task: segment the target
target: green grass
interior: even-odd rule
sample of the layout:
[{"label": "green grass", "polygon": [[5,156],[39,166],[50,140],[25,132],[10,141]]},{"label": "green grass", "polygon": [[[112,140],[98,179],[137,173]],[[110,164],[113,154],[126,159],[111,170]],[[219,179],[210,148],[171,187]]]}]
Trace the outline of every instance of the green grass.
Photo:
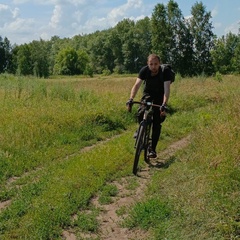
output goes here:
[{"label": "green grass", "polygon": [[170,216],[171,212],[169,204],[162,201],[161,198],[149,198],[144,202],[140,202],[136,204],[130,214],[130,217],[125,221],[125,225],[130,228],[139,227],[145,230],[151,229],[151,228],[155,226],[156,228],[156,224],[162,225],[163,221],[166,221]]},{"label": "green grass", "polygon": [[117,187],[116,186],[112,184],[107,184],[109,185],[104,186],[102,190],[101,188],[101,194],[100,192],[99,200],[98,200],[100,204],[109,204],[113,201],[112,200],[111,198],[117,195],[118,191]]},{"label": "green grass", "polygon": [[[3,78],[1,109],[2,113],[0,117],[1,124],[0,133],[1,142],[0,143],[0,173],[0,183],[13,176],[20,176],[25,172],[48,164],[69,154],[73,153],[82,148],[119,133],[126,129],[127,122],[131,119],[125,112],[125,106],[117,107],[117,99],[110,101],[112,93],[98,93],[98,85],[95,90],[76,87],[79,83],[64,83],[58,82],[54,84],[35,79],[31,79],[9,80],[9,84],[4,76]],[[39,87],[45,85],[44,94],[35,94]],[[16,95],[19,85],[18,81],[21,81],[21,95]]]},{"label": "green grass", "polygon": [[[117,191],[111,181],[131,174],[134,152],[132,135],[136,127],[134,118],[135,108],[132,114],[126,112],[125,103],[129,96],[130,89],[135,80],[133,76],[115,76],[88,78],[75,77],[60,79],[41,80],[33,78],[22,78],[9,75],[0,75],[0,105],[1,109],[0,120],[0,201],[12,200],[8,207],[0,211],[0,239],[60,239],[63,229],[74,228],[76,232],[97,232],[99,224],[96,219],[99,210],[92,210],[90,199],[99,192],[103,204],[108,204]],[[126,225],[130,228],[141,228],[151,231],[153,239],[238,239],[240,234],[240,204],[239,153],[240,84],[237,76],[221,76],[221,82],[212,78],[179,79],[172,85],[170,105],[171,112],[163,125],[162,135],[158,147],[160,151],[167,148],[169,144],[191,134],[191,144],[173,156],[168,167],[154,172],[153,178],[144,199],[132,207]],[[129,182],[130,189],[137,185],[137,181]],[[8,180],[12,177],[18,177],[13,182]],[[97,143],[93,148],[83,149]]]},{"label": "green grass", "polygon": [[[240,147],[239,134],[240,130],[239,126],[240,112],[239,103],[240,93],[239,82],[233,82],[228,85],[217,85],[210,93],[214,98],[214,93],[220,95],[216,101],[211,101],[203,107],[195,104],[196,108],[191,111],[186,118],[184,113],[179,113],[185,118],[180,118],[181,124],[185,124],[189,121],[189,124],[194,131],[191,132],[191,143],[189,147],[176,155],[174,163],[168,168],[160,171],[156,171],[151,185],[146,195],[152,197],[148,197],[142,202],[141,211],[149,206],[149,201],[158,200],[159,204],[163,201],[162,213],[167,211],[168,215],[163,218],[155,219],[153,224],[151,220],[155,213],[148,215],[144,213],[136,215],[139,205],[135,206],[130,217],[131,222],[136,223],[142,218],[144,219],[133,227],[138,227],[146,229],[146,225],[142,226],[142,222],[149,222],[148,230],[152,229],[153,233],[153,239],[176,239],[180,240],[203,239],[240,239],[240,226],[239,222],[240,216],[240,170],[239,165]],[[172,128],[175,128],[175,116],[169,122],[174,121]],[[206,94],[210,91],[205,88]],[[190,117],[192,121],[186,120]],[[207,82],[203,84],[208,86]]]}]

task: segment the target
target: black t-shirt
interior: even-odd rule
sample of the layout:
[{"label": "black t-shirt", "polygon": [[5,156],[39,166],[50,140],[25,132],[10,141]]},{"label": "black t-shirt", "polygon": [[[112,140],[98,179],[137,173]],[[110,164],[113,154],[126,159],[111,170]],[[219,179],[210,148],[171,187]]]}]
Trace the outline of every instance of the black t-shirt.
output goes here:
[{"label": "black t-shirt", "polygon": [[159,66],[159,71],[157,75],[153,76],[151,76],[151,72],[148,66],[144,66],[139,72],[138,78],[139,78],[144,81],[144,86],[143,95],[145,96],[149,96],[153,102],[153,99],[155,103],[162,104],[164,92],[164,81],[169,81],[170,79],[170,70],[169,68],[165,68],[163,73],[161,66],[160,68]]}]

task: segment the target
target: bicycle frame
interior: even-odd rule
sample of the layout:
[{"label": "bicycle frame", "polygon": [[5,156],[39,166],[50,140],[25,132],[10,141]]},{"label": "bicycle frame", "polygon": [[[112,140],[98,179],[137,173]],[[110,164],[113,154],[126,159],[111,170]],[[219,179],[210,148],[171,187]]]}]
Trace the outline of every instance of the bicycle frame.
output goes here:
[{"label": "bicycle frame", "polygon": [[[145,145],[148,145],[148,140],[150,136],[151,131],[152,119],[152,110],[151,105],[149,109],[147,106],[146,107],[145,105],[144,111],[143,118],[139,125],[138,135],[137,136],[136,140],[138,139],[139,133],[140,128],[143,128],[144,130],[144,139],[142,148],[144,149],[148,146]],[[137,140],[135,143],[135,148],[136,146]],[[145,159],[146,161],[146,158]]]},{"label": "bicycle frame", "polygon": [[140,156],[142,151],[144,151],[144,160],[145,162],[149,162],[148,154],[149,148],[150,146],[151,148],[151,140],[150,135],[151,137],[152,123],[152,108],[153,106],[161,108],[160,107],[162,106],[154,104],[150,102],[133,102],[133,104],[138,103],[136,104],[140,104],[145,107],[144,108],[143,120],[140,122],[136,139],[135,144],[135,150],[136,148],[133,168],[133,172],[136,176],[138,169],[138,165]]}]

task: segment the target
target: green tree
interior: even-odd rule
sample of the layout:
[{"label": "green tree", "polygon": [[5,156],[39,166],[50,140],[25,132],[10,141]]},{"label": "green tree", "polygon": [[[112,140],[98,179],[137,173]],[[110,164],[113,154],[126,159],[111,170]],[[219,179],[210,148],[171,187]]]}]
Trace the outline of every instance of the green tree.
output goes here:
[{"label": "green tree", "polygon": [[3,40],[1,36],[0,37],[0,73],[7,71],[9,72],[11,67],[12,61],[12,47],[9,40],[5,37]]},{"label": "green tree", "polygon": [[122,46],[121,33],[116,27],[112,29],[111,29],[109,33],[109,47],[111,48],[113,57],[112,61],[113,65],[113,71],[117,73],[122,73],[124,70],[124,59],[122,51]]},{"label": "green tree", "polygon": [[214,37],[215,37],[212,30],[213,29],[212,22],[210,22],[211,17],[211,13],[206,11],[206,7],[204,6],[202,2],[196,2],[194,6],[192,7],[191,12],[192,16],[187,23],[190,30],[190,32],[193,38],[193,52],[194,50],[193,66],[192,66],[195,74],[202,74],[200,73],[211,74],[213,71],[213,67],[211,57],[211,50],[213,49],[214,43]]},{"label": "green tree", "polygon": [[108,31],[104,31],[100,32],[99,31],[94,34],[94,36],[91,40],[89,45],[90,57],[92,64],[94,72],[98,73],[102,73],[104,70],[111,71],[113,70],[114,65],[114,61],[112,49],[111,49],[109,41],[109,36]]},{"label": "green tree", "polygon": [[45,78],[49,76],[49,57],[47,43],[43,40],[39,40],[41,41],[32,41],[34,42],[30,43],[31,49],[31,60],[33,64],[33,74],[38,77],[43,77]]},{"label": "green tree", "polygon": [[167,6],[167,20],[171,37],[170,42],[170,46],[167,57],[167,62],[172,64],[174,70],[184,76],[188,75],[192,75],[192,71],[193,49],[193,39],[188,28],[187,29],[186,21],[183,16],[181,11],[178,6],[177,2],[170,0]]},{"label": "green tree", "polygon": [[136,31],[135,24],[133,21],[132,23],[129,27],[128,31],[126,33],[125,38],[121,41],[123,41],[122,48],[122,52],[124,60],[123,63],[125,71],[126,72],[132,73],[136,71],[136,66],[135,62],[137,61],[138,57],[141,53],[141,46],[140,41],[138,41],[141,37],[139,33],[139,32]]},{"label": "green tree", "polygon": [[135,67],[135,72],[138,72],[141,67],[142,66],[147,63],[146,62],[147,57],[151,52],[152,48],[152,44],[151,40],[152,36],[151,25],[151,19],[148,17],[144,17],[146,18],[137,21],[134,30],[135,30],[134,41],[136,41],[139,46],[138,52],[135,53],[135,57],[134,61]]},{"label": "green tree", "polygon": [[[202,3],[196,3],[192,8],[192,16],[189,20],[184,18],[177,4],[174,0],[169,0],[168,5],[158,4],[154,7],[151,18],[146,17],[136,22],[130,19],[125,19],[121,21],[113,28],[84,35],[77,35],[72,38],[65,38],[61,39],[57,36],[52,37],[50,41],[33,41],[32,43],[13,47],[11,53],[12,57],[11,72],[17,72],[23,74],[33,74],[40,77],[46,77],[51,74],[65,74],[69,75],[87,73],[109,73],[113,72],[122,73],[129,72],[131,73],[139,71],[140,67],[146,64],[146,58],[151,52],[155,52],[161,56],[163,62],[167,62],[172,64],[176,72],[179,72],[182,76],[200,74],[204,72],[208,74],[212,73],[213,69],[212,61],[210,52],[213,48],[213,44],[214,36],[212,32],[212,25],[210,21],[211,15],[206,10]],[[235,69],[239,69],[239,54],[235,54],[231,61],[231,66]],[[2,59],[0,59],[0,71],[3,71]],[[0,43],[0,48],[1,56],[3,56],[1,45]],[[237,47],[236,52],[240,53]]]},{"label": "green tree", "polygon": [[[77,73],[79,74],[83,74],[86,69],[86,68],[89,63],[89,57],[85,50],[78,50],[77,53],[78,58],[77,59]],[[90,70],[89,68],[88,71]]]},{"label": "green tree", "polygon": [[31,49],[29,44],[25,44],[18,47],[17,56],[17,74],[24,75],[32,75],[33,73],[33,69],[31,59]]},{"label": "green tree", "polygon": [[238,36],[238,42],[236,46],[233,58],[231,64],[232,62],[233,71],[237,73],[240,73],[240,33]]},{"label": "green tree", "polygon": [[157,4],[154,9],[152,15],[151,21],[152,37],[152,48],[153,52],[159,54],[163,62],[167,62],[169,58],[170,57],[168,57],[171,46],[171,33],[167,19],[167,12],[166,7],[162,4]]},{"label": "green tree", "polygon": [[55,61],[56,63],[56,58],[61,48],[63,48],[62,45],[63,40],[58,36],[53,36],[50,41],[47,42],[48,47],[49,51],[48,50],[49,57],[48,55],[49,63],[49,74],[57,74],[54,71]]},{"label": "green tree", "polygon": [[54,73],[56,74],[69,75],[73,75],[78,73],[78,62],[77,64],[78,56],[76,50],[70,47],[66,47],[68,48],[61,49],[56,57],[56,60],[54,68]]},{"label": "green tree", "polygon": [[115,26],[115,28],[120,41],[118,46],[120,50],[119,52],[118,50],[118,56],[116,56],[115,63],[116,63],[116,67],[122,70],[122,72],[127,72],[132,71],[130,70],[134,68],[134,61],[135,57],[133,51],[134,51],[134,47],[133,45],[135,44],[134,39],[134,34],[135,22],[129,19],[125,19],[121,21]]},{"label": "green tree", "polygon": [[5,60],[5,51],[2,39],[2,37],[0,37],[0,73],[4,72],[6,58]]},{"label": "green tree", "polygon": [[212,60],[215,72],[221,72],[219,73],[225,74],[233,72],[239,72],[239,68],[240,64],[239,63],[240,59],[239,57],[240,41],[240,37],[234,34],[230,33],[225,36],[223,36],[220,38],[216,40],[214,48],[211,52]]}]

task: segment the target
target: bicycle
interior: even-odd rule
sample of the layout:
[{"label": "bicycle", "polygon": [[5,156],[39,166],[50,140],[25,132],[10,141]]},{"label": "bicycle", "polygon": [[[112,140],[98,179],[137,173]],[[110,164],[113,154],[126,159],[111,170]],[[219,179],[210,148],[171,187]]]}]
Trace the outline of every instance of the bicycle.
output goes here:
[{"label": "bicycle", "polygon": [[137,133],[135,144],[134,146],[136,150],[135,149],[135,154],[133,166],[133,170],[132,170],[134,175],[137,175],[138,169],[138,165],[141,153],[144,152],[144,161],[148,163],[149,163],[149,159],[148,154],[151,149],[151,143],[152,127],[152,123],[153,111],[152,107],[159,107],[161,112],[165,111],[165,110],[164,106],[158,105],[151,102],[144,102],[146,101],[141,102],[137,101],[133,101],[132,104],[139,104],[143,106],[143,110],[144,112],[143,116],[143,120],[140,122]]}]

